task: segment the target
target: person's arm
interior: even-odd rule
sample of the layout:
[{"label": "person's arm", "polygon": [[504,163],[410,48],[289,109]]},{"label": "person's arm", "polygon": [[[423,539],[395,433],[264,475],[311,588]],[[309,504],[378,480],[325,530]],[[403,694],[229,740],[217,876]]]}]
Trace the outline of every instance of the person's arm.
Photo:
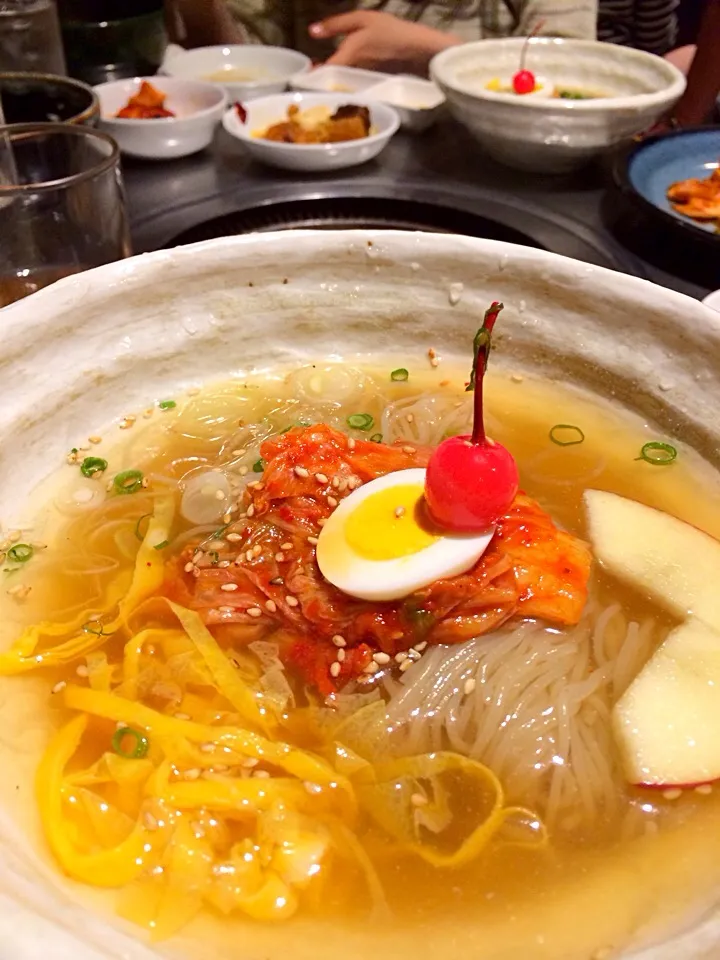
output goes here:
[{"label": "person's arm", "polygon": [[172,22],[179,25],[181,42],[186,46],[193,47],[244,42],[245,38],[240,28],[235,22],[224,0],[166,0],[168,15]]},{"label": "person's arm", "polygon": [[689,126],[700,124],[708,117],[720,92],[720,0],[708,0],[698,36],[697,49],[688,76],[687,87],[673,114],[674,118],[680,125]]}]

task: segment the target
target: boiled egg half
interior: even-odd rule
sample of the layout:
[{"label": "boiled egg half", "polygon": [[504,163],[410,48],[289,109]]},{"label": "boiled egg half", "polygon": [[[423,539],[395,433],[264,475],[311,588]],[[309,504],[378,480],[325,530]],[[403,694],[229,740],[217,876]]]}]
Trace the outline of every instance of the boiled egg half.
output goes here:
[{"label": "boiled egg half", "polygon": [[445,535],[426,524],[422,510],[425,479],[425,469],[409,469],[385,475],[360,487],[342,501],[321,530],[316,549],[316,557],[321,572],[328,581],[348,595],[370,601],[389,601],[402,598],[437,581],[461,574],[472,568],[488,547],[494,534],[494,528],[478,535]]}]

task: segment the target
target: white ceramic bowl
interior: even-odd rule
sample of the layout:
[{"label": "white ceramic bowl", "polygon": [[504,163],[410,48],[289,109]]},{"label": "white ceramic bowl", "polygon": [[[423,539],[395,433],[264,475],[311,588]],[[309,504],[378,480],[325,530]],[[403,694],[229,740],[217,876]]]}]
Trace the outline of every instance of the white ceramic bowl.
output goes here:
[{"label": "white ceramic bowl", "polygon": [[[386,355],[404,366],[427,361],[428,344],[448,359],[466,359],[469,341],[489,301],[503,300],[503,346],[495,361],[498,371],[560,378],[617,399],[670,433],[679,428],[688,444],[717,448],[720,432],[716,410],[720,409],[720,317],[697,302],[640,280],[529,248],[449,235],[374,231],[342,232],[310,231],[228,238],[129,259],[68,278],[2,311],[1,379],[12,386],[0,405],[0,449],[23,453],[0,458],[0,499],[3,524],[21,529],[34,509],[31,490],[64,462],[68,450],[90,432],[117,431],[118,418],[198,384],[279,364],[305,362],[340,353],[347,359]],[[3,959],[29,960],[160,960],[175,948],[142,944],[127,925],[91,912],[77,885],[54,874],[33,840],[32,772],[44,737],[29,704],[12,727],[4,714],[0,753],[6,786],[0,806],[0,923]],[[642,954],[643,960],[685,960],[718,956],[720,919],[704,913],[702,929]],[[447,955],[448,943],[472,956],[474,931],[466,933],[452,916],[425,924],[426,956]],[[244,927],[240,955],[265,956],[270,926]],[[407,930],[388,927],[377,942],[380,955],[401,955]],[[649,904],[678,884],[676,870],[661,871],[644,893]],[[343,951],[345,930],[326,924],[322,954],[336,956]],[[216,957],[206,942],[190,941],[187,956]],[[642,918],[633,914],[622,930],[636,929]],[[7,641],[7,624],[0,620],[0,639]]]},{"label": "white ceramic bowl", "polygon": [[[296,51],[279,47],[248,44],[204,47],[176,53],[167,60],[163,68],[168,75],[179,78],[203,80],[220,84],[225,88],[231,100],[244,101],[285,91],[292,79],[311,70],[311,62],[308,57]],[[241,79],[233,79],[238,73],[243,75]]]},{"label": "white ceramic bowl", "polygon": [[[396,111],[385,104],[370,102],[367,98],[342,94],[300,92],[262,98],[246,104],[247,120],[243,123],[234,107],[227,111],[223,123],[228,133],[242,141],[252,157],[261,162],[284,169],[305,172],[323,172],[357,166],[374,158],[383,150],[401,125]],[[370,137],[360,140],[329,144],[288,144],[265,140],[255,136],[273,124],[283,121],[291,104],[296,104],[303,110],[318,106],[326,106],[334,110],[343,105],[354,104],[368,106],[371,112],[372,131]]]},{"label": "white ceramic bowl", "polygon": [[719,312],[720,312],[720,290],[716,290],[704,298],[703,302],[706,306]]},{"label": "white ceramic bowl", "polygon": [[435,83],[412,76],[399,75],[390,77],[371,87],[364,94],[369,100],[383,102],[389,104],[397,110],[402,126],[417,133],[426,130],[439,118],[445,107],[445,96]]},{"label": "white ceramic bowl", "polygon": [[142,78],[113,81],[95,87],[101,106],[100,126],[117,141],[122,151],[127,155],[147,159],[169,159],[187,156],[205,149],[212,141],[215,130],[221,120],[227,105],[227,96],[222,88],[210,83],[181,80],[165,77],[145,78],[167,96],[165,107],[175,113],[176,117],[157,119],[120,119],[115,116],[140,86]]},{"label": "white ceramic bowl", "polygon": [[487,84],[498,77],[505,84],[519,68],[523,39],[486,40],[450,48],[436,56],[431,65],[431,76],[444,92],[451,110],[493,157],[513,167],[540,172],[563,172],[583,164],[617,142],[647,129],[678,100],[685,88],[685,78],[678,69],[660,57],[619,45],[577,40],[534,38],[530,43],[526,67],[550,84],[596,92],[604,96],[588,100],[569,100],[499,93],[487,89]]}]

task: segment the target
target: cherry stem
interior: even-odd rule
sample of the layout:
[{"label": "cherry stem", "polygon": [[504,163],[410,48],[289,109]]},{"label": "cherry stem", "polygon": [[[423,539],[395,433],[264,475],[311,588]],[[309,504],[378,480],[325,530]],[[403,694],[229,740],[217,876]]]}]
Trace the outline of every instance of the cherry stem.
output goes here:
[{"label": "cherry stem", "polygon": [[474,389],[474,409],[473,430],[471,440],[474,445],[482,445],[486,443],[486,435],[484,425],[484,379],[487,368],[491,346],[493,329],[500,313],[504,308],[502,303],[494,302],[485,313],[483,325],[478,332],[474,340],[474,362],[469,389]]},{"label": "cherry stem", "polygon": [[523,72],[525,69],[525,65],[529,47],[530,41],[536,36],[539,31],[545,25],[545,20],[542,19],[536,23],[531,32],[526,39],[521,52],[520,71],[518,72]]}]

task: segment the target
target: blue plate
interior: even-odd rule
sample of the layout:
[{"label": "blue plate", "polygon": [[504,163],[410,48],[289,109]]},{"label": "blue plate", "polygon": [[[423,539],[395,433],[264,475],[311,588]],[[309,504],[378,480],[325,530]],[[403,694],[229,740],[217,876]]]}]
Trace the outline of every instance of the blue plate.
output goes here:
[{"label": "blue plate", "polygon": [[628,158],[626,172],[627,184],[648,203],[683,225],[705,233],[720,241],[715,223],[704,223],[678,214],[667,199],[667,189],[675,182],[691,178],[705,179],[720,165],[720,127],[706,127],[693,130],[679,131],[642,142],[636,147]]}]

